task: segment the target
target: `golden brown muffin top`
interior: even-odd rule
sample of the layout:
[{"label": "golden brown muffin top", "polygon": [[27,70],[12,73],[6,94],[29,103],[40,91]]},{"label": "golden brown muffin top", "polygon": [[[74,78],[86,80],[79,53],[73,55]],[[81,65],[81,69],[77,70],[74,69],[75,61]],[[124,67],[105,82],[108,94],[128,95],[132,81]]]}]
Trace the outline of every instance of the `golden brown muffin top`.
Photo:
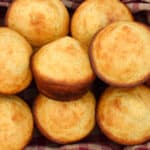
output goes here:
[{"label": "golden brown muffin top", "polygon": [[118,86],[133,86],[145,81],[148,77],[150,73],[150,60],[149,62],[150,54],[150,28],[145,25],[135,22],[116,22],[111,24],[98,33],[97,34],[93,40],[93,42],[89,51],[90,56],[91,60],[91,63],[97,75],[106,82],[113,85]]},{"label": "golden brown muffin top", "polygon": [[22,150],[32,137],[33,124],[33,120],[31,112],[29,108],[25,102],[18,97],[16,96],[8,96],[0,95],[0,137],[0,150]]},{"label": "golden brown muffin top", "polygon": [[27,39],[33,46],[37,46],[38,47],[43,45],[60,37],[67,35],[69,28],[69,15],[63,3],[59,0],[16,0],[14,1],[13,1],[7,12],[6,17],[6,24],[11,28],[17,31],[27,38]]},{"label": "golden brown muffin top", "polygon": [[85,137],[93,128],[95,124],[95,108],[96,102],[94,97],[92,93],[88,92],[88,93],[83,96],[83,97],[79,99],[74,101],[64,102],[58,101],[51,99],[48,98],[43,95],[40,94],[36,99],[34,104],[33,109],[34,114],[37,127],[40,129],[41,133],[42,133],[49,139],[58,143],[63,143],[63,144],[77,141]]},{"label": "golden brown muffin top", "polygon": [[33,73],[41,75],[41,77],[46,78],[55,82],[56,81],[69,84],[73,84],[79,82],[83,82],[87,80],[91,80],[92,77],[93,79],[94,74],[91,68],[88,56],[87,50],[83,48],[83,46],[76,40],[72,38],[67,36],[50,43],[46,45],[36,52],[32,60],[32,67]]},{"label": "golden brown muffin top", "polygon": [[84,2],[76,9],[76,10],[72,18],[71,23],[71,32],[73,37],[77,39],[81,42],[86,45],[89,45],[91,41],[92,38],[97,31],[103,28],[109,24],[116,21],[129,21],[133,20],[132,14],[131,13],[125,5],[118,0],[88,0]]},{"label": "golden brown muffin top", "polygon": [[105,91],[100,98],[99,101],[97,108],[97,121],[100,127],[105,134],[112,140],[121,144],[128,144],[126,145],[135,144],[139,144],[144,142],[150,139],[150,89],[145,86],[141,85],[133,88],[115,88],[111,87],[105,90]]},{"label": "golden brown muffin top", "polygon": [[29,66],[30,61],[30,57],[32,53],[32,49],[29,43],[19,34],[17,32],[5,27],[0,27],[0,93],[10,94],[19,92],[20,91],[27,87],[31,80],[31,74]]}]

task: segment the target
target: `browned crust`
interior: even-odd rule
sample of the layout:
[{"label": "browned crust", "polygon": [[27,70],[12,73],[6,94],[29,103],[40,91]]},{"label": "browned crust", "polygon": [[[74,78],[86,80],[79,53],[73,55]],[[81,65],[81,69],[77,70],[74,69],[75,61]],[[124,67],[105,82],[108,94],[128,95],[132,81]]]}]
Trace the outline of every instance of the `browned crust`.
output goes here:
[{"label": "browned crust", "polygon": [[93,81],[94,77],[89,78],[91,79],[86,79],[86,80],[82,82],[82,81],[75,84],[69,85],[66,83],[64,82],[66,81],[59,83],[61,82],[54,81],[53,79],[49,79],[45,77],[43,77],[34,71],[33,70],[34,77],[35,75],[35,79],[37,86],[37,87],[41,93],[42,93],[48,97],[51,98],[58,100],[72,100],[77,99],[84,95],[87,92],[91,85]]},{"label": "browned crust", "polygon": [[55,80],[51,78],[45,77],[39,74],[36,70],[31,60],[31,67],[34,77],[38,90],[43,94],[48,97],[57,100],[65,100],[65,101],[78,99],[79,98],[85,94],[91,86],[96,77],[95,74],[92,74],[92,76],[88,78],[83,81],[82,81],[75,83],[69,83],[69,84],[64,81],[60,82]]},{"label": "browned crust", "polygon": [[[56,36],[51,39],[45,39],[44,42],[40,41],[37,39],[33,40],[35,39],[30,39],[30,37],[29,36],[24,34],[22,31],[17,29],[18,28],[13,28],[13,29],[22,34],[31,45],[36,48],[37,47],[41,47],[41,46],[46,44],[57,39],[62,37],[66,35],[68,35],[69,31],[70,17],[69,13],[67,9],[63,3],[62,1],[59,1],[60,4],[58,4],[62,7],[64,7],[64,8],[63,12],[64,10],[66,14],[65,16],[65,20],[63,20],[64,22],[63,21],[63,26],[66,26],[59,29],[62,29],[60,30],[62,31],[57,34],[53,36]],[[19,7],[17,6],[16,6],[18,2],[18,0],[13,0],[12,2],[7,9],[7,11],[5,15],[4,22],[5,26],[10,26],[11,29],[11,25],[9,25],[9,19],[8,19],[11,13],[13,8],[15,7]],[[32,24],[36,26],[37,23]],[[37,34],[39,30],[40,29],[38,29]],[[44,26],[40,27],[43,28],[43,27]],[[49,34],[51,34],[50,32]],[[44,35],[43,36],[44,38]]]},{"label": "browned crust", "polygon": [[94,129],[95,125],[94,123],[93,126],[89,132],[85,135],[79,139],[75,139],[71,141],[66,141],[63,139],[59,140],[61,139],[55,139],[57,138],[53,137],[46,132],[42,126],[41,126],[39,121],[36,115],[37,113],[36,108],[37,104],[37,100],[39,96],[40,95],[38,95],[35,100],[32,107],[33,114],[35,123],[37,127],[41,133],[43,135],[49,140],[59,144],[67,144],[76,142],[81,140],[90,134],[93,129]]},{"label": "browned crust", "polygon": [[101,128],[101,130],[105,135],[107,137],[111,140],[119,144],[126,145],[132,145],[141,144],[149,140],[150,140],[150,136],[146,136],[145,138],[137,140],[134,140],[130,141],[132,140],[118,138],[108,131],[107,131],[103,125],[102,126],[101,120],[101,116],[98,115],[99,110],[99,106],[101,99],[101,97],[103,97],[104,94],[107,89],[104,91],[104,92],[100,97],[97,103],[96,112],[96,121],[99,128],[100,130]]},{"label": "browned crust", "polygon": [[150,87],[150,79],[146,80],[144,84],[148,87]]},{"label": "browned crust", "polygon": [[[123,84],[124,83],[120,84],[122,83],[112,82],[112,81],[108,79],[99,72],[98,69],[95,64],[92,51],[94,40],[95,42],[96,36],[104,29],[101,29],[97,31],[93,37],[93,39],[92,39],[88,50],[89,58],[93,71],[94,71],[98,78],[102,80],[106,83],[113,86],[118,87],[125,87],[123,88],[129,87],[133,87],[143,83],[149,79],[150,77],[150,72],[141,79],[135,82]],[[142,26],[143,26],[148,30],[150,31],[150,28],[144,24],[139,22],[136,22],[136,23],[141,25]]]},{"label": "browned crust", "polygon": [[[117,2],[120,3],[123,5],[124,5],[124,6],[127,10],[133,22],[135,20],[129,8],[123,3],[119,1]],[[70,27],[70,29],[71,31],[70,31],[72,35],[72,30],[73,30],[72,28],[73,24],[72,26],[73,23],[71,18]],[[84,2],[82,2],[82,6],[83,4],[84,3],[88,3],[86,2],[88,1],[84,0]],[[80,6],[75,10],[77,11],[78,10],[79,12]],[[73,19],[75,15],[75,12],[72,17]],[[101,30],[101,29],[100,28],[100,30]]]},{"label": "browned crust", "polygon": [[[124,6],[128,12],[128,13],[130,16],[132,21],[134,21],[135,20],[130,10],[123,2],[119,1],[117,2],[120,3],[123,5],[124,5]],[[75,14],[76,13],[74,13],[71,20],[70,25],[70,30],[72,36],[73,33],[73,21]],[[82,2],[82,5],[86,5],[83,3],[87,3],[87,1],[85,0]],[[80,6],[75,10],[78,11],[80,10]],[[99,31],[98,29],[98,32],[95,32],[98,33],[101,29],[102,31],[102,27]],[[92,43],[93,39],[92,39],[90,43]],[[90,46],[92,44],[89,44],[89,48]],[[95,37],[94,35],[93,37]],[[120,19],[120,21],[121,21],[121,20]],[[97,34],[95,34],[95,35],[96,35]]]}]

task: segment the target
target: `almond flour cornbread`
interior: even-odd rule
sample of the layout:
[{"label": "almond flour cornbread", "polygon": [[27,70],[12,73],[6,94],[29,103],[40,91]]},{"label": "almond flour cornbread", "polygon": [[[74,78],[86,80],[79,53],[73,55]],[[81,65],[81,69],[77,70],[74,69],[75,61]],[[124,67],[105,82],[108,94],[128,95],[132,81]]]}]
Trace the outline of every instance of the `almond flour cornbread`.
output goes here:
[{"label": "almond flour cornbread", "polygon": [[30,66],[30,58],[32,53],[32,49],[29,43],[24,38],[24,37],[17,33],[17,32],[5,27],[0,27],[0,93],[7,94],[14,94],[18,93],[23,90],[31,83],[32,77]]},{"label": "almond flour cornbread", "polygon": [[141,85],[131,88],[119,88],[111,87],[107,88],[100,98],[99,97],[99,101],[97,105],[97,115],[96,113],[97,122],[100,128],[105,134],[107,137],[116,142],[122,144],[128,145],[139,144],[144,142],[150,140],[150,109],[150,89],[143,85]]},{"label": "almond flour cornbread", "polygon": [[7,26],[15,30],[24,36],[33,46],[38,47],[64,36],[68,34],[69,28],[69,14],[63,3],[59,0],[14,0],[8,9],[5,20]]},{"label": "almond flour cornbread", "polygon": [[95,78],[95,74],[93,72],[89,62],[88,53],[86,49],[76,40],[71,37],[67,36],[66,36],[48,44],[44,46],[35,53],[32,58],[31,63],[33,75],[35,79],[39,91],[45,95],[50,98],[64,100],[69,100],[76,99],[80,97],[85,94],[90,87]]},{"label": "almond flour cornbread", "polygon": [[82,43],[88,46],[90,45],[92,38],[97,31],[104,28],[104,27],[113,22],[120,21],[133,21],[133,17],[131,13],[128,9],[123,3],[118,0],[87,0],[83,2],[79,5],[79,6],[74,13],[72,18],[71,21],[71,30],[72,36],[78,40]]},{"label": "almond flour cornbread", "polygon": [[65,144],[79,141],[85,137],[91,132],[95,125],[95,110],[96,102],[94,96],[91,92],[87,92],[84,96],[74,101],[67,101],[63,102],[59,100],[55,100],[50,98],[45,97],[44,95],[40,94],[38,96],[35,100],[33,107],[33,111],[35,119],[36,124],[41,133],[47,138],[52,141],[57,142],[55,143]]},{"label": "almond flour cornbread", "polygon": [[90,47],[89,50],[90,61],[93,69],[98,77],[107,83],[114,86],[124,87],[128,87],[138,85],[144,82],[149,78],[150,74],[150,60],[149,62],[150,54],[150,31],[149,27],[141,23],[135,22],[119,21],[121,22],[116,22],[109,25],[102,30],[101,30],[96,34]]},{"label": "almond flour cornbread", "polygon": [[31,139],[32,138],[33,126],[33,119],[31,111],[29,107],[23,100],[16,96],[10,96],[0,95],[0,150],[22,150],[28,143]]},{"label": "almond flour cornbread", "polygon": [[[148,143],[143,145],[138,145],[131,147],[125,147],[115,143],[112,143],[112,142],[108,140],[104,141],[103,140],[101,144],[101,139],[104,137],[100,135],[98,131],[97,131],[93,133],[88,138],[83,140],[82,142],[85,141],[91,142],[93,143],[91,144],[84,143],[86,144],[77,143],[74,145],[66,145],[63,147],[61,147],[60,149],[65,148],[84,149],[82,148],[88,149],[92,149],[90,148],[97,149],[105,149],[103,148],[112,149],[129,149],[127,148],[135,149],[139,148],[137,149],[143,148],[147,150],[149,149],[149,145]],[[33,137],[31,142],[30,145],[27,146],[27,149],[41,149],[45,150],[48,148],[52,149],[54,145],[54,143],[52,143],[49,141],[48,141],[40,135],[36,133]],[[140,1],[134,0],[136,1],[129,1],[131,0],[125,1],[127,0],[121,0],[124,1],[124,2],[129,4],[127,5],[134,10],[133,11],[145,10],[144,7],[147,9],[149,9],[148,5],[148,1],[144,0]],[[77,7],[82,0],[63,0],[61,1],[65,3],[65,5],[69,7],[69,10],[71,7],[71,11]],[[24,92],[23,90],[23,95],[27,101],[31,101],[28,103],[31,103],[32,97],[34,95],[32,95],[33,85],[32,85],[31,89],[29,89],[26,91]],[[97,82],[95,82],[93,83],[95,88],[97,87],[96,91],[97,95],[99,94],[100,96],[101,92],[100,93],[99,90],[103,84],[97,84]],[[143,11],[144,17],[142,17],[142,21],[146,17],[146,13],[148,17],[148,13]],[[27,24],[22,24],[23,29],[26,25]],[[3,22],[0,17],[0,24],[1,23]],[[92,24],[92,19],[88,22]],[[98,145],[92,142],[97,142],[99,143]],[[37,30],[38,35],[38,36],[40,35],[38,32],[40,30]],[[1,7],[0,9],[0,15],[1,17]],[[144,79],[142,82],[147,81],[147,80]],[[136,5],[134,5],[134,2],[137,2]],[[120,6],[119,8],[116,8],[116,10],[119,10]],[[53,113],[55,113],[55,111],[53,108]],[[35,21],[37,25],[37,23],[39,21]],[[115,11],[115,9],[111,9],[114,11]],[[86,33],[83,37],[87,35]],[[110,84],[111,83],[106,82],[106,83]],[[119,142],[121,143],[119,144],[125,144],[123,143]],[[3,0],[6,1],[10,1],[8,0]],[[111,65],[111,61],[107,60],[110,62]],[[136,86],[134,85],[129,85],[132,86]],[[109,1],[107,2],[111,2],[113,1]],[[94,20],[93,18],[93,22],[94,24]],[[140,83],[138,84],[135,85],[139,85],[141,82]],[[89,12],[92,13],[92,12],[93,11]],[[94,18],[94,17],[95,16],[91,17]],[[77,25],[80,26],[80,25],[81,24]],[[31,93],[32,96],[30,96]],[[149,139],[145,140],[148,141],[148,140]],[[71,98],[70,100],[72,101]],[[113,138],[112,140],[114,141]],[[106,145],[103,144],[105,143]],[[61,145],[56,145],[59,146]],[[59,149],[59,148],[55,148],[58,149]],[[0,4],[1,6],[1,2]],[[145,20],[144,22],[146,22]],[[93,70],[95,70],[94,68]],[[149,133],[148,131],[147,133]],[[112,13],[113,15],[113,12]],[[148,21],[147,22],[148,24]],[[79,84],[80,86],[80,83]],[[109,114],[108,115],[109,117]]]}]

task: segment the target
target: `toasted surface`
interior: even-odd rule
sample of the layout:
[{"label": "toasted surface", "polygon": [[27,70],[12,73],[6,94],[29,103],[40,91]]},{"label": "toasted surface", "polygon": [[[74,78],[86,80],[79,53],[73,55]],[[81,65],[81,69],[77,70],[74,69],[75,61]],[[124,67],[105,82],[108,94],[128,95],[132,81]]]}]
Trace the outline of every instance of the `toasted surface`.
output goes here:
[{"label": "toasted surface", "polygon": [[33,118],[30,110],[26,103],[23,100],[16,96],[8,96],[0,95],[0,137],[0,150],[20,150],[24,148],[32,137],[33,125]]},{"label": "toasted surface", "polygon": [[27,38],[30,43],[34,46],[38,47],[44,45],[44,44],[54,40],[65,35],[67,35],[69,28],[69,15],[66,8],[60,0],[25,0],[21,1],[19,0],[15,0],[11,5],[8,10],[6,16],[6,24],[11,28],[17,31]]},{"label": "toasted surface", "polygon": [[30,57],[32,53],[32,49],[28,42],[20,35],[16,32],[12,30],[5,27],[1,27],[0,30],[0,93],[8,94],[12,94],[17,93],[26,88],[30,83],[32,79],[32,77],[29,65]]},{"label": "toasted surface", "polygon": [[129,86],[133,86],[143,82],[149,77],[150,71],[150,60],[149,62],[150,54],[150,29],[145,25],[135,22],[117,22],[111,24],[101,31],[97,33],[97,34],[93,40],[92,44],[89,50],[89,52],[91,63],[96,73],[101,79],[110,84],[117,86],[122,86],[126,87]]},{"label": "toasted surface", "polygon": [[150,89],[145,86],[141,85],[133,88],[113,88],[111,87],[107,89],[106,90],[100,98],[99,101],[97,108],[97,121],[99,126],[104,133],[112,140],[121,144],[128,144],[126,145],[135,144],[139,144],[144,142],[150,139],[150,108]]},{"label": "toasted surface", "polygon": [[145,81],[145,85],[149,87],[150,87],[150,79],[149,79]]},{"label": "toasted surface", "polygon": [[33,112],[35,117],[35,121],[37,126],[43,135],[45,135],[48,139],[61,144],[69,143],[77,141],[83,138],[89,134],[94,127],[95,125],[95,108],[96,102],[94,97],[92,93],[89,92],[81,98],[75,101],[71,101],[67,102],[56,101],[52,99],[50,99],[41,94],[37,97],[33,106]]},{"label": "toasted surface", "polygon": [[[33,74],[36,80],[36,82],[39,88],[43,93],[43,90],[47,91],[48,97],[53,90],[53,94],[57,96],[61,91],[62,89],[62,94],[65,95],[65,93],[68,95],[70,94],[75,96],[77,94],[81,92],[86,90],[93,81],[95,77],[95,76],[91,68],[88,56],[88,54],[87,50],[83,48],[81,44],[76,40],[70,37],[64,37],[60,39],[59,39],[44,46],[39,50],[36,52],[32,58],[32,66]],[[64,99],[68,98],[65,96]],[[61,96],[60,94],[60,98],[61,100]]]},{"label": "toasted surface", "polygon": [[73,37],[77,39],[81,42],[85,44],[85,45],[89,45],[94,34],[99,30],[103,28],[107,25],[113,22],[123,20],[123,21],[130,20],[130,21],[133,20],[131,13],[124,4],[117,0],[89,0],[84,2],[77,8],[77,9],[74,14],[71,21],[71,32]]}]

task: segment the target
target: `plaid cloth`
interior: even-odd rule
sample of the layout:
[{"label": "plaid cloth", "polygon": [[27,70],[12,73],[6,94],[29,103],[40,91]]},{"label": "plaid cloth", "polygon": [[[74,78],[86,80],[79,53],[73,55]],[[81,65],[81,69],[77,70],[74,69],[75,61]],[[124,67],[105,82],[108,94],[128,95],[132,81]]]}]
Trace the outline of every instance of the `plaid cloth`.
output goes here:
[{"label": "plaid cloth", "polygon": [[3,7],[8,7],[12,0],[0,0],[0,6]]},{"label": "plaid cloth", "polygon": [[[76,143],[68,145],[59,145],[55,143],[53,143],[49,141],[44,137],[40,134],[36,128],[35,129],[32,140],[24,150],[150,150],[150,141],[141,145],[127,146],[120,145],[113,142],[106,138],[100,131],[97,127],[96,127],[90,135],[78,143]],[[127,5],[127,6],[132,12],[137,20],[144,22],[150,25],[150,0],[120,0]],[[28,106],[32,106],[32,102],[33,100],[36,96],[38,92],[36,88],[34,81],[26,90],[18,94],[21,97],[30,105]],[[80,3],[85,0],[62,0],[65,5],[69,10],[72,13],[80,4]],[[0,0],[0,24],[2,24],[2,20],[6,11],[6,9],[10,4],[12,0]]]},{"label": "plaid cloth", "polygon": [[122,2],[126,4],[128,8],[133,12],[131,13],[144,12],[145,12],[146,18],[147,23],[150,25],[150,0],[121,0]]}]

